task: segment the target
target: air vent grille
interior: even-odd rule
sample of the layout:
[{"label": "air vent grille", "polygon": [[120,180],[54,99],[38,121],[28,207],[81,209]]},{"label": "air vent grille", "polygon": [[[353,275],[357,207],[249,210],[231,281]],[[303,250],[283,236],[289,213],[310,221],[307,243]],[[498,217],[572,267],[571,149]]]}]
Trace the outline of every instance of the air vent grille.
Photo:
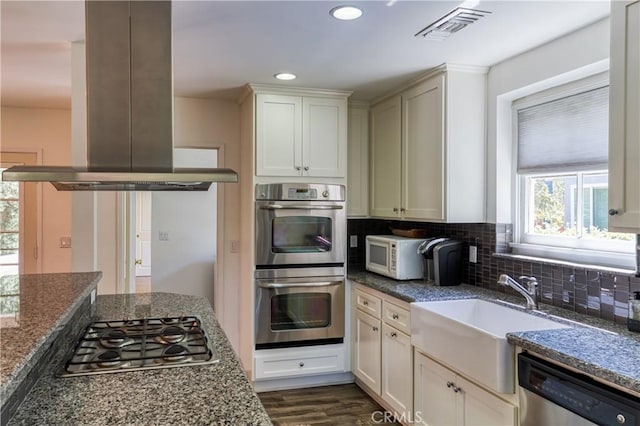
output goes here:
[{"label": "air vent grille", "polygon": [[453,34],[474,23],[491,12],[459,7],[452,11],[415,34],[416,37],[421,36],[425,39],[436,41],[443,41]]}]

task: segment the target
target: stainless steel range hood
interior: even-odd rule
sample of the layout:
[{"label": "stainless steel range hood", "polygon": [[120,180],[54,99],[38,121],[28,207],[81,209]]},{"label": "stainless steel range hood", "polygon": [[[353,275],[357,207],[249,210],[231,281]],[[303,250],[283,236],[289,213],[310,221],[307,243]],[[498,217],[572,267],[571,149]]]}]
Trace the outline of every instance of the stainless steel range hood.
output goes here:
[{"label": "stainless steel range hood", "polygon": [[2,180],[30,182],[49,181],[59,190],[188,190],[207,190],[212,182],[238,182],[237,173],[230,169],[215,168],[207,169],[173,169],[173,90],[171,1],[115,1],[87,0],[85,4],[86,14],[87,112],[87,167],[16,166],[3,171]]}]

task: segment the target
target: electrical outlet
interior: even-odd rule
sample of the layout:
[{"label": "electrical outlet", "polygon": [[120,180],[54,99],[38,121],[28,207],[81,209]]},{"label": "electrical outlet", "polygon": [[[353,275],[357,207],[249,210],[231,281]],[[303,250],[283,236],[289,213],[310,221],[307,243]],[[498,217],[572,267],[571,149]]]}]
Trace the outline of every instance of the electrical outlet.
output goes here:
[{"label": "electrical outlet", "polygon": [[238,253],[239,251],[239,241],[237,240],[232,240],[230,249],[231,253]]},{"label": "electrical outlet", "polygon": [[350,235],[350,248],[357,248],[358,246],[358,236],[356,235]]},{"label": "electrical outlet", "polygon": [[60,242],[59,247],[62,248],[70,248],[72,247],[71,242],[71,237],[60,237]]},{"label": "electrical outlet", "polygon": [[477,246],[469,246],[469,262],[473,263],[477,263]]},{"label": "electrical outlet", "polygon": [[159,231],[159,240],[162,241],[168,241],[169,239],[169,232],[167,231]]}]

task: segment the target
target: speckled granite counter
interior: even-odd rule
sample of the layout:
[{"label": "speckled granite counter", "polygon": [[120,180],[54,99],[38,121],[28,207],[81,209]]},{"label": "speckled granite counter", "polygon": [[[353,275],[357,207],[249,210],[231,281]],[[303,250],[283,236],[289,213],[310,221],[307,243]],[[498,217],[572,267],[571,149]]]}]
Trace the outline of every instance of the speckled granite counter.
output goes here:
[{"label": "speckled granite counter", "polygon": [[244,372],[231,346],[219,325],[208,302],[204,298],[166,293],[152,293],[137,295],[120,295],[98,296],[97,301],[97,315],[99,319],[138,318],[146,316],[161,316],[196,315],[202,320],[203,326],[221,362],[215,364],[65,378],[55,377],[63,362],[64,355],[60,354],[50,368],[39,381],[9,424],[19,424],[148,425],[170,424],[174,425],[243,424],[259,425],[272,423]]},{"label": "speckled granite counter", "polygon": [[85,310],[91,306],[88,300],[90,293],[95,290],[98,282],[102,276],[102,272],[89,272],[85,273],[61,273],[5,276],[0,279],[0,342],[1,346],[0,357],[0,399],[4,413],[10,411],[10,404],[18,404],[28,389],[25,385],[25,381],[36,365],[40,364],[67,324],[83,305]]},{"label": "speckled granite counter", "polygon": [[[566,320],[579,322],[572,328],[544,331],[511,333],[507,335],[509,342],[526,349],[632,391],[640,394],[640,334],[630,332],[624,327],[605,320],[584,315],[543,304],[541,316],[550,315]],[[466,285],[451,287],[439,287],[419,281],[408,282],[397,281],[367,272],[350,272],[347,278],[407,302],[443,300],[467,298],[481,298],[506,302],[519,305],[523,309],[524,298],[504,294],[474,286]],[[598,327],[618,334],[609,333],[591,327]],[[580,324],[590,326],[581,328]]]}]

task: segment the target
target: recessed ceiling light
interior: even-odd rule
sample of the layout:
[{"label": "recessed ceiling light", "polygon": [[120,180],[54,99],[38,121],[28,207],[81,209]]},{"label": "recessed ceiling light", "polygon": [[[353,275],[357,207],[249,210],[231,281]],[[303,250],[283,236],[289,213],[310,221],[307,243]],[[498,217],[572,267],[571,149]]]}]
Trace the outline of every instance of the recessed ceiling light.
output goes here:
[{"label": "recessed ceiling light", "polygon": [[338,6],[330,10],[330,14],[335,18],[341,20],[353,20],[358,18],[363,14],[362,10],[356,7],[352,6],[348,6],[342,5],[344,6]]},{"label": "recessed ceiling light", "polygon": [[274,75],[275,78],[281,80],[292,80],[296,78],[297,77],[295,74],[289,73],[279,73]]}]

